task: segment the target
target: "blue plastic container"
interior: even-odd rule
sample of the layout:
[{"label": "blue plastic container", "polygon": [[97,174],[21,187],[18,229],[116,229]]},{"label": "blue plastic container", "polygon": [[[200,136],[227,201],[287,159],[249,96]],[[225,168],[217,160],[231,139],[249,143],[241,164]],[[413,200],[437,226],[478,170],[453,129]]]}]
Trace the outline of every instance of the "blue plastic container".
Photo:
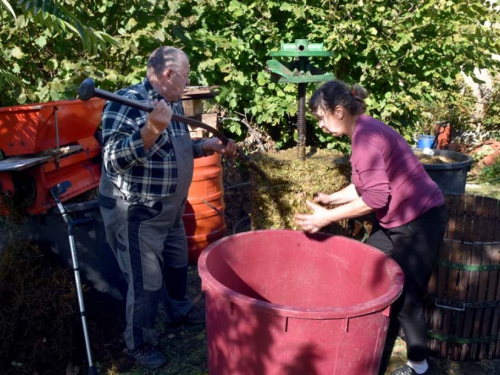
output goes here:
[{"label": "blue plastic container", "polygon": [[418,135],[417,138],[417,147],[420,148],[424,149],[425,148],[432,148],[433,143],[435,139],[435,136],[431,135]]}]

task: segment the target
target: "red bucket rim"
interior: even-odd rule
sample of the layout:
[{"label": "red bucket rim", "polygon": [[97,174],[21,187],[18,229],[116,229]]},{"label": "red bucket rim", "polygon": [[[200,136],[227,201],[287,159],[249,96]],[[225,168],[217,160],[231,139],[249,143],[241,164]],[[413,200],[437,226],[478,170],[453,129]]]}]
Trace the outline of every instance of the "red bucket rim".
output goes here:
[{"label": "red bucket rim", "polygon": [[[289,235],[292,233],[301,233],[306,236],[304,232],[285,229],[269,229],[254,231],[244,232],[224,237],[206,247],[200,255],[198,262],[198,268],[199,274],[202,280],[202,287],[206,290],[211,290],[223,295],[231,302],[236,304],[253,310],[275,315],[301,319],[314,319],[318,320],[333,319],[341,319],[357,317],[384,310],[394,302],[401,294],[404,282],[404,278],[403,273],[399,265],[392,258],[387,257],[387,263],[388,270],[393,276],[393,285],[382,295],[370,301],[346,307],[308,308],[275,304],[267,302],[251,297],[246,296],[231,289],[222,284],[214,277],[209,272],[206,264],[207,258],[212,250],[222,243],[226,242],[238,237],[242,237],[251,235],[257,232],[264,233],[281,233]],[[371,246],[352,239],[341,236],[319,233],[312,236],[339,238],[346,241],[355,243],[372,248],[375,251],[379,252],[379,250]]]}]

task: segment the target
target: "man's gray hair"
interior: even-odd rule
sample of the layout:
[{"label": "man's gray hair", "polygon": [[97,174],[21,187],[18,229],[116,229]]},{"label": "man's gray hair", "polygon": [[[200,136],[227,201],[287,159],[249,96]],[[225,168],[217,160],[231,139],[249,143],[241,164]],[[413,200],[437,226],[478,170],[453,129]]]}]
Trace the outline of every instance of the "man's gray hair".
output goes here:
[{"label": "man's gray hair", "polygon": [[174,47],[164,46],[158,48],[152,52],[148,60],[147,66],[148,74],[152,69],[152,73],[156,75],[163,73],[167,69],[173,69],[177,71],[182,68],[181,56],[183,56],[188,60],[187,55],[181,50]]}]

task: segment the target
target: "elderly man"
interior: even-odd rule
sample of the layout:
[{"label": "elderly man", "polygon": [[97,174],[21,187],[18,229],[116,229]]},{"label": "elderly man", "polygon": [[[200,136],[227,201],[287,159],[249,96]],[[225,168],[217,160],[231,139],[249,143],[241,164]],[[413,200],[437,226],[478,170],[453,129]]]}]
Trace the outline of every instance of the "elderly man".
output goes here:
[{"label": "elderly man", "polygon": [[129,354],[146,368],[157,368],[166,364],[166,358],[157,350],[158,338],[155,329],[156,314],[159,303],[163,305],[172,324],[204,324],[206,314],[194,305],[186,295],[188,266],[187,243],[182,217],[193,172],[193,159],[217,152],[226,155],[236,156],[236,145],[231,141],[226,146],[217,138],[191,140],[186,124],[171,120],[172,114],[185,114],[180,100],[189,81],[190,64],[187,55],[177,48],[164,46],[157,49],[150,55],[147,65],[147,76],[142,83],[121,90],[116,93],[132,100],[147,101],[154,105],[154,110],[149,113],[111,102],[106,103],[102,116],[103,142],[103,170],[99,192],[99,203],[105,226],[107,239],[115,255],[128,284],[126,303],[126,322],[125,339]]}]

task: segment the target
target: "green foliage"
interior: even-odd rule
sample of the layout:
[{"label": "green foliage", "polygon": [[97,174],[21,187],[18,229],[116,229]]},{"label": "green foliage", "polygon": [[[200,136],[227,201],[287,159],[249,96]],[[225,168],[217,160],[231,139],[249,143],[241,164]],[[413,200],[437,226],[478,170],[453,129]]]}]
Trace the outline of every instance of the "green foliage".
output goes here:
[{"label": "green foliage", "polygon": [[[64,97],[65,85],[58,76],[59,58],[77,57],[79,51],[75,51],[70,43],[74,36],[80,37],[85,53],[95,55],[106,53],[106,48],[110,45],[118,45],[117,40],[106,33],[93,28],[88,20],[90,14],[84,11],[79,13],[76,9],[74,1],[66,1],[64,6],[57,2],[51,0],[35,1],[19,0],[13,7],[8,1],[2,0],[4,7],[1,11],[2,21],[2,29],[0,33],[0,39],[3,47],[0,56],[0,83],[8,88],[0,97],[2,106],[17,102],[54,100]],[[47,85],[47,81],[53,81]]]},{"label": "green foliage", "polygon": [[461,100],[461,70],[471,75],[474,66],[494,68],[496,63],[491,61],[491,54],[498,42],[485,40],[497,31],[481,26],[488,17],[498,17],[487,9],[481,2],[447,1],[392,1],[389,7],[388,1],[374,1],[356,5],[336,3],[334,12],[329,14],[333,28],[327,38],[336,56],[333,70],[336,76],[350,82],[358,82],[368,90],[370,95],[367,101],[371,113],[401,130],[401,126],[422,127],[429,123],[430,118],[425,113],[429,105],[444,107]]},{"label": "green foliage", "polygon": [[479,175],[479,180],[482,182],[495,184],[499,184],[500,182],[500,158],[498,158],[495,163],[489,166],[484,167],[481,171]]},{"label": "green foliage", "polygon": [[[359,83],[371,93],[367,101],[370,113],[396,127],[409,138],[412,130],[430,124],[425,112],[430,104],[446,107],[451,103],[460,108],[459,103],[471,99],[462,95],[461,71],[471,74],[475,67],[497,69],[499,64],[491,59],[491,54],[499,48],[498,29],[483,26],[486,21],[493,23],[498,22],[498,14],[492,11],[481,1],[472,2],[441,0],[421,2],[403,0],[359,2],[341,1],[306,1],[292,2],[270,1],[207,1],[198,2],[196,6],[186,1],[180,8],[181,13],[188,21],[184,21],[181,37],[198,67],[197,78],[201,84],[223,84],[224,88],[218,101],[228,109],[242,111],[243,107],[254,116],[253,121],[270,129],[276,127],[280,128],[278,145],[285,145],[294,136],[289,127],[294,121],[297,105],[297,86],[273,84],[265,72],[265,61],[269,59],[269,52],[279,48],[281,42],[292,42],[298,38],[307,38],[314,42],[324,42],[326,50],[334,51],[334,58],[311,58],[313,65],[333,73],[339,78],[349,83]],[[337,148],[347,148],[340,141],[315,129],[311,141]],[[308,86],[308,96],[316,88],[312,84]]]},{"label": "green foliage", "polygon": [[9,2],[10,1],[4,0],[2,0],[2,4],[11,14],[15,19],[16,17],[16,15],[12,7]]},{"label": "green foliage", "polygon": [[482,124],[486,130],[500,130],[500,81],[497,77],[493,82],[493,89],[490,96],[486,100],[485,106],[483,110],[482,117],[483,115]]},{"label": "green foliage", "polygon": [[[45,16],[50,9],[52,15],[46,23],[42,22],[40,9],[34,7],[41,2],[31,2],[33,9],[24,13],[14,7],[18,16],[15,20],[7,10],[0,8],[3,26],[0,30],[0,41],[3,47],[0,52],[0,80],[7,86],[0,94],[0,102],[1,106],[75,98],[78,86],[85,77],[94,77],[101,88],[114,91],[124,85],[139,82],[144,76],[146,60],[150,52],[155,48],[164,44],[174,44],[169,31],[177,22],[180,16],[168,15],[169,1],[153,1],[131,0],[124,4],[101,0],[89,2],[79,2],[68,0],[57,8],[47,6],[54,3],[46,1]],[[73,23],[75,30],[60,23],[65,15],[71,15],[67,22]],[[84,46],[93,46],[89,49],[82,49],[79,44],[74,43],[83,34]],[[105,38],[104,33],[113,37],[116,43]],[[95,44],[96,39],[103,43]]]},{"label": "green foliage", "polygon": [[[299,1],[255,0],[203,0],[197,1],[131,0],[119,4],[105,0],[82,2],[67,0],[58,12],[40,18],[39,6],[32,5],[32,12],[24,13],[14,6],[17,20],[4,5],[2,15],[0,66],[3,81],[10,85],[0,94],[1,105],[51,100],[75,97],[77,87],[85,77],[92,76],[100,88],[112,91],[141,80],[145,73],[146,58],[153,49],[162,45],[174,45],[184,49],[191,58],[191,83],[197,85],[221,85],[221,92],[217,99],[227,118],[241,118],[268,131],[282,148],[293,145],[296,137],[297,85],[271,83],[266,67],[270,52],[278,50],[281,42],[292,42],[296,39],[307,38],[313,42],[323,42],[326,50],[334,52],[333,58],[310,58],[313,65],[349,83],[359,83],[370,92],[367,102],[369,113],[389,123],[410,139],[413,131],[430,125],[429,108],[433,106],[446,113],[449,103],[467,109],[469,98],[461,93],[461,71],[472,76],[473,68],[486,68],[495,73],[500,63],[491,58],[492,52],[500,50],[499,28],[486,27],[484,23],[497,24],[500,16],[481,0],[437,0],[417,1],[399,0],[349,1],[303,0]],[[315,125],[315,120],[309,117],[308,143],[348,151],[348,143],[321,132]],[[85,40],[78,25],[87,27],[87,35],[94,35],[96,49],[81,50],[73,45],[76,37]],[[227,121],[228,131],[237,138],[245,135],[247,130],[241,121]],[[55,1],[29,2],[20,3],[43,4],[49,9],[61,3]],[[117,40],[120,45],[112,44],[98,29]],[[311,95],[317,85],[308,84],[307,97]],[[73,24],[74,28],[67,27],[63,21]]]},{"label": "green foliage", "polygon": [[280,125],[281,130],[278,137],[285,143],[291,138],[288,127],[290,118],[296,114],[297,109],[296,98],[298,88],[294,85],[278,85],[270,82],[270,76],[265,71],[270,50],[280,45],[276,38],[280,25],[276,24],[278,8],[275,4],[266,4],[262,1],[252,2],[224,1],[201,1],[194,7],[186,1],[178,11],[191,21],[183,23],[182,36],[192,60],[192,65],[198,68],[195,74],[199,84],[222,84],[222,90],[217,99],[224,108],[231,112],[246,112],[255,124],[265,124],[268,128]]},{"label": "green foliage", "polygon": [[[22,8],[25,14],[31,14],[38,25],[42,25],[53,34],[77,34],[81,39],[85,50],[92,54],[96,54],[106,50],[107,45],[118,45],[117,40],[106,33],[94,29],[86,25],[76,17],[75,17],[71,11],[52,0],[33,1],[31,0],[19,0],[18,3]],[[43,48],[46,43],[45,37],[40,37],[37,41],[38,45]],[[73,5],[74,1],[67,2]]]},{"label": "green foliage", "polygon": [[[457,93],[449,97],[449,101],[445,102],[425,102],[424,100],[420,106],[421,120],[417,126],[413,129],[417,134],[435,134],[434,124],[446,122],[452,125],[455,134],[463,131],[470,130],[476,115],[476,107],[477,99],[474,95],[471,89],[460,76],[456,83],[458,88]],[[406,135],[408,129],[400,129]]]}]

